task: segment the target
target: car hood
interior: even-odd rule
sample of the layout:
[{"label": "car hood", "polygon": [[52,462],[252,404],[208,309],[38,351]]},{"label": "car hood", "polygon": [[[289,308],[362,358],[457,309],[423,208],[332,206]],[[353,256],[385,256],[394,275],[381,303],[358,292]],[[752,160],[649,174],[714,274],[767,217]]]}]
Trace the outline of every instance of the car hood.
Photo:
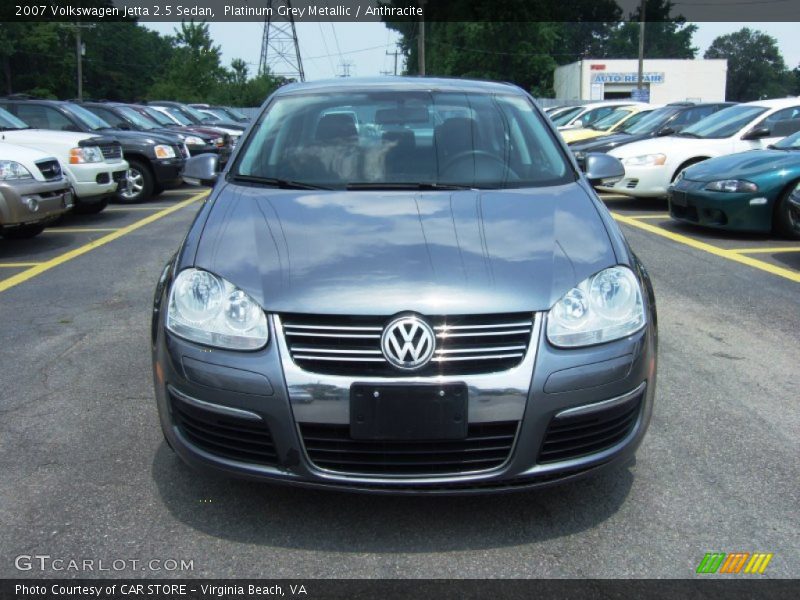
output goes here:
[{"label": "car hood", "polygon": [[35,149],[3,141],[0,141],[0,160],[10,160],[18,162],[28,163],[24,166],[29,167],[37,161],[53,159],[48,153]]},{"label": "car hood", "polygon": [[800,171],[800,151],[762,150],[754,150],[710,159],[688,168],[684,174],[685,178],[694,181],[711,181],[723,179],[748,179],[766,175],[771,172],[788,170],[795,171]]},{"label": "car hood", "polygon": [[491,191],[420,192],[374,191],[299,191],[225,184],[216,197],[197,247],[194,265],[218,274],[248,292],[269,312],[391,315],[405,310],[429,314],[495,313],[546,310],[577,282],[617,262],[607,231],[587,191],[576,183],[542,189]]},{"label": "car hood", "polygon": [[7,141],[13,143],[21,143],[30,144],[41,143],[48,144],[59,143],[68,146],[77,147],[80,141],[99,136],[99,134],[92,134],[41,129],[25,129],[21,130],[11,130],[0,133],[0,141]]},{"label": "car hood", "polygon": [[574,143],[570,145],[571,150],[575,151],[594,152],[603,152],[613,148],[622,144],[626,144],[645,139],[647,135],[634,135],[619,133],[609,134],[597,137],[587,140]]},{"label": "car hood", "polygon": [[101,130],[102,135],[116,138],[120,140],[129,140],[132,142],[152,145],[159,144],[173,145],[182,143],[177,135],[171,134],[137,131],[121,130],[110,128]]}]

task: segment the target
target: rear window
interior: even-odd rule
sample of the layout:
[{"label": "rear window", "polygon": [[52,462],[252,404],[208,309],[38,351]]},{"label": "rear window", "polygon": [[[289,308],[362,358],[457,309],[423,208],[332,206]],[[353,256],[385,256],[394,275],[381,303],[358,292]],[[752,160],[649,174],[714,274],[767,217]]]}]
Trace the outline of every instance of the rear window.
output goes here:
[{"label": "rear window", "polygon": [[330,92],[323,94],[294,94],[277,97],[260,117],[231,172],[233,176],[276,178],[334,189],[367,184],[440,184],[485,188],[509,188],[552,185],[574,180],[575,174],[551,132],[530,102],[524,96],[452,92],[388,91],[384,92]]}]

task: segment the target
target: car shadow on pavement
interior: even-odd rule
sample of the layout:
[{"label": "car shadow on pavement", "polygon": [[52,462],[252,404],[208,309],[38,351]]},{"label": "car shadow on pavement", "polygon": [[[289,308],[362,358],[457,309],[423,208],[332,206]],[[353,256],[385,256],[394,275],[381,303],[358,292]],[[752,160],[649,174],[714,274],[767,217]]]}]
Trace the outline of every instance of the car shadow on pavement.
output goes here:
[{"label": "car shadow on pavement", "polygon": [[309,489],[225,478],[199,472],[187,466],[162,442],[154,458],[152,474],[163,503],[178,521],[205,534],[241,543],[283,548],[336,552],[369,553],[417,553],[485,549],[525,544],[569,535],[592,528],[618,511],[631,489],[634,475],[625,467],[600,473],[587,479],[539,490],[496,495],[419,497],[370,495]]}]

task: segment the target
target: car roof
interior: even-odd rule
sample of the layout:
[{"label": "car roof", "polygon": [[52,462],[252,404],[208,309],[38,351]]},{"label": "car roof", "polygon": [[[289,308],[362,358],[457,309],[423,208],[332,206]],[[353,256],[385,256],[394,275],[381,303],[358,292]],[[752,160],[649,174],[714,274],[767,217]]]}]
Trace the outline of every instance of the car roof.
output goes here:
[{"label": "car roof", "polygon": [[800,105],[800,97],[788,97],[786,98],[771,99],[754,101],[746,103],[743,105],[764,107],[769,109],[791,107]]},{"label": "car roof", "polygon": [[469,91],[489,93],[509,93],[524,94],[523,90],[517,86],[507,83],[470,79],[419,77],[384,76],[369,78],[341,78],[299,83],[290,83],[278,89],[274,94],[279,95],[312,92],[369,90],[373,89],[407,91],[426,91],[430,90],[445,91]]}]

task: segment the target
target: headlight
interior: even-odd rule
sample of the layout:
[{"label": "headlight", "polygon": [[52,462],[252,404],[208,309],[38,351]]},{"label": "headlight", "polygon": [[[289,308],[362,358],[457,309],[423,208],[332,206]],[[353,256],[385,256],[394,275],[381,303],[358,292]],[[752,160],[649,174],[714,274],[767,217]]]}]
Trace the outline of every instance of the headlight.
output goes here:
[{"label": "headlight", "polygon": [[205,141],[202,139],[196,136],[186,136],[184,140],[187,145],[205,145]]},{"label": "headlight", "polygon": [[72,148],[69,153],[69,164],[77,164],[102,162],[104,159],[101,149],[97,146],[81,146],[83,147]]},{"label": "headlight", "polygon": [[588,278],[566,293],[552,308],[549,313],[547,327],[547,338],[554,346],[571,347],[592,345],[619,339],[634,333],[643,327],[646,321],[641,289],[637,278],[628,267],[616,266],[604,270]]},{"label": "headlight", "polygon": [[705,190],[725,192],[758,192],[758,187],[756,184],[745,180],[730,179],[726,180],[721,180],[710,182],[705,186]]},{"label": "headlight", "polygon": [[622,160],[623,165],[628,166],[657,166],[664,165],[666,161],[666,155],[658,153],[660,154],[650,154],[631,157]]},{"label": "headlight", "polygon": [[24,166],[16,161],[4,160],[0,160],[0,180],[23,180],[32,179],[33,177],[29,170]]},{"label": "headlight", "polygon": [[154,149],[156,158],[163,159],[174,158],[176,155],[174,148],[168,145],[156,145]]},{"label": "headlight", "polygon": [[222,348],[237,350],[255,350],[264,347],[268,340],[268,328],[266,315],[258,303],[243,291],[220,277],[199,269],[189,268],[178,274],[171,288],[166,321],[167,329],[177,335],[194,342]]}]

